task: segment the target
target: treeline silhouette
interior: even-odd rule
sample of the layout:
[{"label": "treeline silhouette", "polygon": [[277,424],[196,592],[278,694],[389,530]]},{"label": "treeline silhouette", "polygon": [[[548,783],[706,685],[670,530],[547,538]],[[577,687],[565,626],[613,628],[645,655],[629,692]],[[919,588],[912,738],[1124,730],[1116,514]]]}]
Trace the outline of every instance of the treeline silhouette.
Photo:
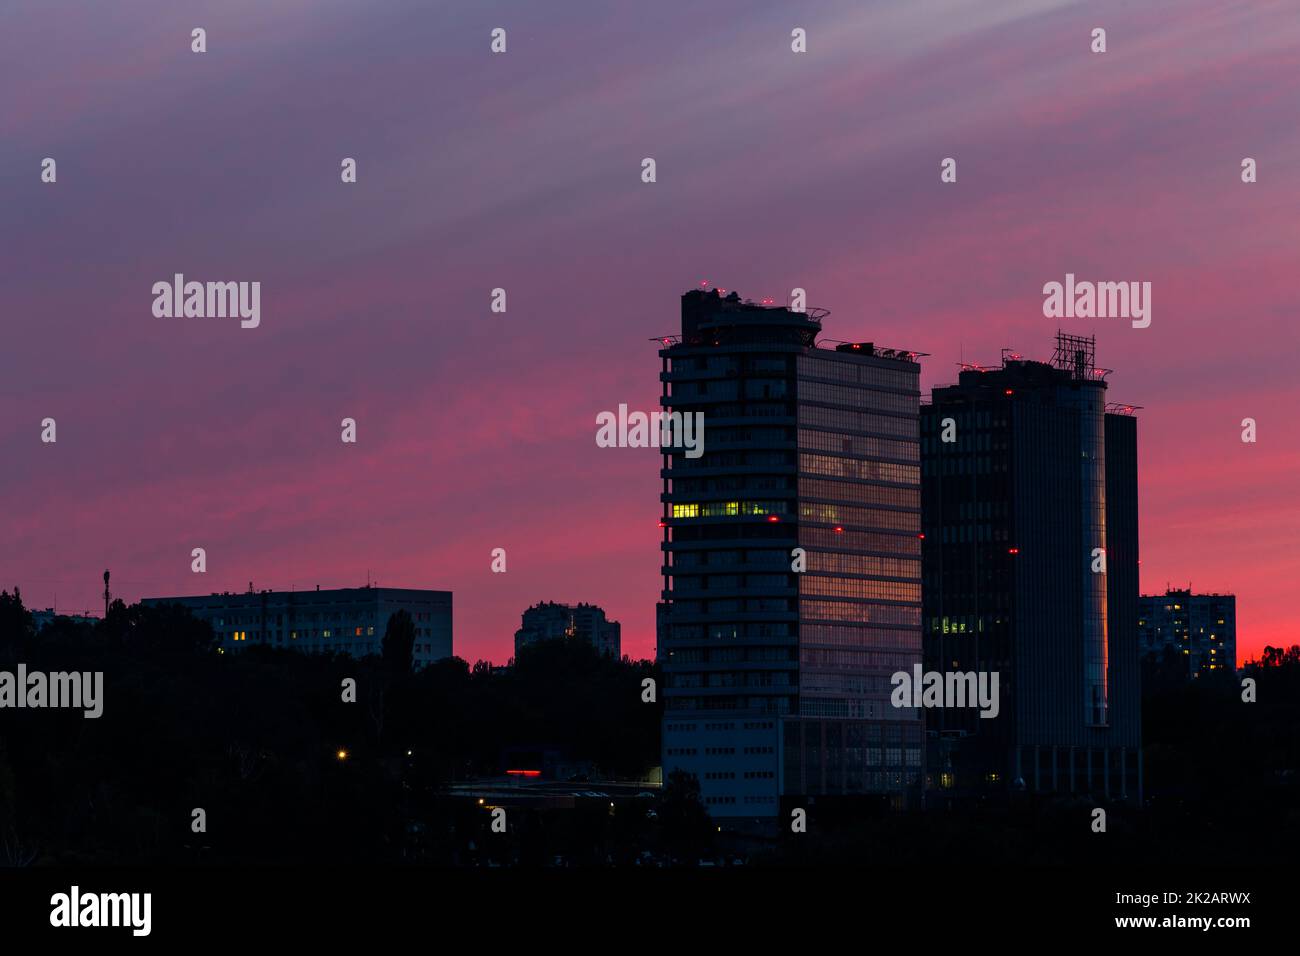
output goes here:
[{"label": "treeline silhouette", "polygon": [[[658,676],[651,663],[605,659],[582,641],[547,642],[525,650],[509,669],[449,658],[412,674],[410,616],[394,615],[381,654],[359,660],[254,646],[222,655],[210,627],[183,608],[112,604],[105,619],[92,625],[59,618],[36,634],[18,592],[0,594],[0,670],[104,672],[103,716],[86,720],[80,710],[0,710],[0,864],[77,862],[425,860],[431,862],[473,862],[466,854],[488,819],[446,794],[450,783],[500,774],[510,747],[545,747],[591,765],[593,774],[636,781],[658,764],[660,705],[642,703],[642,679]],[[356,680],[356,703],[343,702],[344,679]],[[194,809],[206,814],[206,832],[193,832]]]},{"label": "treeline silhouette", "polygon": [[[622,802],[582,799],[564,810],[512,809],[508,834],[492,834],[485,809],[452,789],[458,782],[501,774],[513,753],[548,748],[590,768],[591,777],[638,779],[659,762],[660,704],[642,703],[642,680],[659,677],[651,663],[607,660],[579,641],[548,642],[526,649],[509,669],[451,658],[412,674],[413,623],[399,614],[389,622],[381,654],[360,660],[251,646],[237,654],[221,654],[210,628],[183,608],[112,605],[105,620],[92,624],[59,619],[36,634],[19,594],[0,593],[0,670],[104,672],[103,717],[88,721],[79,710],[0,710],[0,865],[79,863],[303,863],[406,862],[459,865],[568,863],[586,865],[744,860],[761,865],[971,862],[976,864],[1293,863],[1300,844],[1300,647],[1272,648],[1240,671],[1189,681],[1177,660],[1154,657],[1144,662],[1143,729],[1146,805],[1108,804],[1093,795],[1006,795],[964,805],[895,812],[873,798],[800,800],[808,814],[807,833],[791,833],[788,802],[765,834],[739,835],[708,820],[695,778],[675,773],[657,797]],[[1092,810],[1108,809],[1106,836],[1091,832]],[[342,702],[344,679],[356,680],[356,703]],[[1243,702],[1241,679],[1255,680],[1255,703]],[[193,810],[206,814],[206,832],[193,831]]]}]

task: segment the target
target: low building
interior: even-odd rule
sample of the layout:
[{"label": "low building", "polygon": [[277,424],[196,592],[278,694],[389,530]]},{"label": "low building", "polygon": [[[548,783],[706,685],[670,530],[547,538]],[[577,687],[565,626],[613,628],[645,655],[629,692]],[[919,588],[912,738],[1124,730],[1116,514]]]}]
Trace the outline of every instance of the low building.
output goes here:
[{"label": "low building", "polygon": [[1171,648],[1185,660],[1187,678],[1193,679],[1217,670],[1236,671],[1235,596],[1228,594],[1195,594],[1189,589],[1169,589],[1162,595],[1142,595],[1139,599],[1139,646],[1143,657],[1154,654],[1158,658],[1163,658],[1166,648]]},{"label": "low building", "polygon": [[33,610],[32,614],[34,630],[38,633],[59,618],[66,619],[74,623],[94,625],[98,623],[100,619],[89,615],[65,614],[57,612],[51,607],[44,610]]},{"label": "low building", "polygon": [[551,602],[543,602],[529,608],[522,614],[522,627],[515,633],[515,652],[517,656],[522,648],[541,641],[574,638],[585,640],[604,655],[619,659],[621,655],[621,626],[619,622],[608,620],[602,608],[589,604],[568,605]]},{"label": "low building", "polygon": [[415,629],[413,664],[417,668],[452,655],[452,593],[447,591],[369,587],[306,591],[259,591],[215,593],[211,595],[147,598],[141,602],[148,606],[179,604],[212,626],[223,652],[237,651],[256,644],[300,650],[307,653],[334,653],[360,657],[382,653],[382,642],[390,616],[402,609],[411,614]]}]

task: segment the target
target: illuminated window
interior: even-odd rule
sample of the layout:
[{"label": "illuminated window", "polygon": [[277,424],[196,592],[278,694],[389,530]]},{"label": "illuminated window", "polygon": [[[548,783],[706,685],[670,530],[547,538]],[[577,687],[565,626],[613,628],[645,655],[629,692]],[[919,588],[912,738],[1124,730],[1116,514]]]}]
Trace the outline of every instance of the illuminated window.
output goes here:
[{"label": "illuminated window", "polygon": [[355,628],[355,636],[361,636],[362,634],[362,628],[359,626]]},{"label": "illuminated window", "polygon": [[331,630],[326,628],[323,632],[323,637],[327,638],[331,637]]},{"label": "illuminated window", "polygon": [[374,628],[375,627],[372,626],[368,627],[367,632],[368,636],[373,636],[374,634]]}]

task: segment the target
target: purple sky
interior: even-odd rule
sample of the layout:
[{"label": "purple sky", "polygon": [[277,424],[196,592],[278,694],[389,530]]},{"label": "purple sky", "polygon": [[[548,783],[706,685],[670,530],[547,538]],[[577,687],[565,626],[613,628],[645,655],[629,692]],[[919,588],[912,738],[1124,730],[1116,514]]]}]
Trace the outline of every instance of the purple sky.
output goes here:
[{"label": "purple sky", "polygon": [[[542,599],[597,602],[623,623],[625,653],[650,656],[659,579],[659,459],[651,449],[597,449],[594,416],[621,403],[649,411],[659,400],[654,336],[678,329],[678,295],[702,281],[781,302],[795,285],[830,312],[825,335],[926,351],[923,387],[954,381],[958,359],[995,363],[1003,345],[1046,359],[1056,324],[1042,315],[1042,284],[1065,278],[1152,281],[1153,325],[1136,330],[1124,319],[1065,320],[1067,330],[1096,336],[1114,399],[1140,404],[1142,590],[1180,584],[1238,594],[1240,657],[1295,638],[1300,282],[1300,20],[1293,0],[815,2],[566,0],[565,4],[323,0],[105,3],[13,0],[0,7],[0,235],[5,317],[0,370],[0,586],[20,585],[29,606],[94,609],[106,566],[121,597],[363,583],[453,589],[457,654],[504,661],[523,608]],[[261,328],[244,331],[236,320],[153,318],[151,286],[178,271],[193,279],[262,282]],[[358,419],[359,444],[339,442],[341,418]],[[509,313],[489,313],[489,291],[507,288]],[[508,53],[489,53],[489,30],[507,28]],[[190,549],[207,548],[207,576],[190,573]],[[358,159],[359,183],[340,183],[342,157]],[[58,444],[40,444],[40,419],[57,419]],[[1090,54],[1089,32],[1106,27],[1109,52]],[[206,27],[209,53],[190,53],[192,27]],[[1259,183],[1239,181],[1244,156],[1259,160]],[[58,160],[58,184],[38,180],[43,157]],[[957,158],[958,183],[940,184],[939,163]],[[808,30],[808,54],[789,51],[794,26]],[[509,572],[491,574],[489,553],[506,547]],[[640,160],[657,159],[658,183],[640,183]],[[1258,419],[1258,444],[1239,440],[1246,416]]]}]

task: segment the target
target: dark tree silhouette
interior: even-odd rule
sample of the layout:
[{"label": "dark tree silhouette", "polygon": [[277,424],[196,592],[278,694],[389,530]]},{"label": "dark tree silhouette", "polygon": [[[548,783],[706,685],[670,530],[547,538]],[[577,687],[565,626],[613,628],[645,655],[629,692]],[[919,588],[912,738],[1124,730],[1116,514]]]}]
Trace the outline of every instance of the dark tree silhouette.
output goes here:
[{"label": "dark tree silhouette", "polygon": [[711,849],[715,828],[701,798],[701,788],[695,775],[679,770],[671,773],[663,791],[659,809],[659,819],[666,848],[671,856],[683,862],[694,863]]},{"label": "dark tree silhouette", "polygon": [[33,626],[31,614],[24,608],[19,590],[16,586],[12,595],[7,591],[0,592],[0,661],[4,661],[24,645],[31,635]]},{"label": "dark tree silhouette", "polygon": [[390,616],[382,642],[382,658],[386,666],[391,672],[405,674],[411,672],[413,661],[413,651],[416,635],[416,631],[413,619],[407,610],[401,609]]}]

